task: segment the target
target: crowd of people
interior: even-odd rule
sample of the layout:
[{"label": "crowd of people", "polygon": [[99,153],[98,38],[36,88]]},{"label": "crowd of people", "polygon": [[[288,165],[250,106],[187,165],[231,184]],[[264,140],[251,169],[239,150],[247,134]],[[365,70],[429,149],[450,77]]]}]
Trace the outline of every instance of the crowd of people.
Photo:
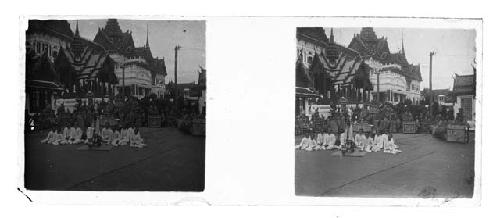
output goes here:
[{"label": "crowd of people", "polygon": [[342,150],[354,152],[354,151],[375,152],[383,151],[383,152],[395,154],[400,153],[399,146],[396,145],[392,134],[386,134],[361,132],[357,133],[353,136],[352,127],[345,131],[343,131],[338,137],[333,133],[320,133],[316,135],[312,134],[309,134],[303,137],[300,143],[295,148],[307,151],[324,150]]},{"label": "crowd of people", "polygon": [[70,127],[66,126],[63,128],[59,128],[55,127],[49,130],[47,137],[42,140],[41,143],[57,145],[86,144],[91,147],[98,147],[103,145],[122,146],[128,145],[129,146],[138,148],[142,148],[146,145],[140,134],[139,129],[131,127],[127,128],[112,128],[107,126],[100,128],[98,123],[87,128],[85,132],[78,126],[75,125]]},{"label": "crowd of people", "polygon": [[[303,114],[296,117],[296,134],[298,135],[312,132],[317,133],[325,130],[329,128],[333,125],[338,124],[339,129],[344,129],[347,122],[352,123],[356,126],[358,124],[370,124],[380,132],[395,133],[403,133],[403,124],[406,122],[414,123],[417,132],[429,132],[429,125],[432,121],[426,108],[421,105],[397,105],[383,104],[379,105],[373,104],[361,107],[357,105],[353,107],[347,108],[343,111],[338,107],[334,106],[329,116],[322,116],[315,112],[309,117]],[[336,130],[335,133],[340,133]]]},{"label": "crowd of people", "polygon": [[343,149],[370,152],[376,152],[381,151],[396,154],[400,152],[399,147],[395,143],[392,134],[403,132],[403,124],[410,123],[415,127],[415,132],[421,132],[430,133],[432,129],[431,125],[442,123],[456,122],[460,122],[460,112],[457,117],[453,117],[453,111],[449,108],[442,108],[442,110],[434,110],[435,114],[432,117],[428,108],[423,105],[414,105],[402,103],[395,105],[386,103],[384,104],[368,104],[361,107],[357,105],[349,107],[345,105],[333,105],[330,114],[322,116],[317,110],[309,116],[303,114],[296,116],[296,135],[302,137],[301,143],[295,146],[296,148],[308,151],[319,150],[328,150]]},{"label": "crowd of people", "polygon": [[188,120],[197,118],[202,119],[203,114],[198,113],[196,105],[192,105],[186,104],[180,100],[175,104],[169,99],[164,97],[157,97],[153,95],[142,99],[138,99],[134,97],[117,95],[106,101],[103,100],[99,101],[83,99],[76,99],[76,105],[67,108],[63,103],[54,110],[50,107],[32,117],[28,118],[31,122],[27,122],[27,129],[35,130],[49,130],[48,134],[41,142],[43,143],[57,145],[86,144],[91,147],[104,145],[121,146],[127,145],[133,147],[142,148],[146,145],[139,131],[139,127],[149,125],[149,118],[154,118],[159,120],[160,126],[172,126],[179,127],[177,123],[179,119],[188,124]]},{"label": "crowd of people", "polygon": [[177,126],[177,120],[181,118],[202,116],[198,112],[196,105],[185,104],[181,98],[175,105],[169,98],[163,97],[157,97],[153,95],[146,98],[140,99],[133,97],[118,95],[106,101],[102,100],[98,102],[84,101],[87,99],[78,99],[76,104],[71,110],[63,104],[59,105],[54,111],[50,105],[40,113],[35,114],[27,118],[27,120],[32,120],[31,124],[27,122],[33,129],[38,130],[50,129],[54,127],[61,128],[69,124],[73,125],[76,121],[78,127],[85,129],[90,126],[93,121],[97,119],[101,119],[103,124],[107,124],[113,127],[121,126],[127,128],[134,126],[140,127],[143,126],[148,126],[150,118],[158,119],[161,127],[172,126]]},{"label": "crowd of people", "polygon": [[296,118],[296,135],[303,136],[300,144],[296,145],[296,149],[300,149],[308,151],[321,150],[332,150],[372,152],[376,152],[381,151],[394,154],[401,152],[395,142],[392,133],[402,132],[402,123],[412,121],[418,125],[418,119],[425,116],[424,112],[418,116],[414,116],[408,107],[404,110],[399,110],[391,105],[374,105],[362,107],[357,106],[353,107],[344,106],[333,106],[329,116],[321,116],[317,110],[309,117],[302,114]]}]

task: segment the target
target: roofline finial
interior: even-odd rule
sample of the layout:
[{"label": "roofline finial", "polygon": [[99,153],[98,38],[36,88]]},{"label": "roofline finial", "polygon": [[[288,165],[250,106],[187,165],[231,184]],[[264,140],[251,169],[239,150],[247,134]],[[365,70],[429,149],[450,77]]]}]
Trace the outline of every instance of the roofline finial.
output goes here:
[{"label": "roofline finial", "polygon": [[76,37],[80,37],[79,28],[78,24],[78,20],[76,20],[76,24],[75,35]]},{"label": "roofline finial", "polygon": [[147,36],[146,43],[146,47],[149,47],[149,24],[147,24]]},{"label": "roofline finial", "polygon": [[404,37],[403,28],[401,31],[401,36],[402,34],[401,38],[402,36],[401,40],[402,46],[402,50],[401,50],[403,55],[405,55],[404,44]]}]

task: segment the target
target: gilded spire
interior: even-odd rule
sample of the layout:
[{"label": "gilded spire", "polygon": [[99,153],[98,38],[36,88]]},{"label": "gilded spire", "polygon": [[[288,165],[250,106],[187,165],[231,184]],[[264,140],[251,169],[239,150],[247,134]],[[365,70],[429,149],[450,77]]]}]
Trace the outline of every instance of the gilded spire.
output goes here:
[{"label": "gilded spire", "polygon": [[330,32],[330,36],[329,41],[332,45],[334,42],[333,27],[332,29],[331,27]]},{"label": "gilded spire", "polygon": [[75,37],[78,37],[79,39],[80,36],[78,24],[78,20],[77,19],[76,24]]},{"label": "gilded spire", "polygon": [[402,39],[401,44],[402,42],[402,47],[401,51],[403,55],[405,55],[404,44],[404,36],[403,32],[401,33],[402,35],[401,41]]},{"label": "gilded spire", "polygon": [[147,23],[147,36],[146,43],[146,47],[149,47],[149,39],[148,41],[149,37],[148,38],[149,34],[149,26]]}]

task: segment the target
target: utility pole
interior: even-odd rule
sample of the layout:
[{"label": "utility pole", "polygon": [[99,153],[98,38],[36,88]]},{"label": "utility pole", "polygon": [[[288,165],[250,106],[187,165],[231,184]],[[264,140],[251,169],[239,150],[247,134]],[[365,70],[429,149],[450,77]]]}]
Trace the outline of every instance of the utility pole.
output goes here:
[{"label": "utility pole", "polygon": [[177,83],[178,85],[177,74],[177,67],[178,61],[177,57],[178,55],[178,51],[181,47],[178,45],[174,47],[175,54],[174,71],[174,77],[175,82],[174,87],[174,98],[177,105],[178,88]]},{"label": "utility pole", "polygon": [[379,75],[380,77],[380,72],[378,71],[376,71],[377,77],[377,102],[380,103],[380,79]]},{"label": "utility pole", "polygon": [[429,56],[430,56],[429,74],[429,83],[430,101],[429,105],[430,109],[430,116],[433,117],[433,106],[434,102],[433,98],[432,83],[432,59],[435,54],[435,52],[430,52]]},{"label": "utility pole", "polygon": [[178,50],[181,48],[178,44],[177,47],[176,45],[174,49],[175,53],[175,63],[174,68],[175,66],[174,70],[175,74],[175,84],[177,87],[178,82],[177,77],[177,65],[178,61],[177,63]]},{"label": "utility pole", "polygon": [[122,70],[122,93],[124,97],[125,95],[125,82],[124,84],[125,78],[125,66],[123,65],[121,66]]}]

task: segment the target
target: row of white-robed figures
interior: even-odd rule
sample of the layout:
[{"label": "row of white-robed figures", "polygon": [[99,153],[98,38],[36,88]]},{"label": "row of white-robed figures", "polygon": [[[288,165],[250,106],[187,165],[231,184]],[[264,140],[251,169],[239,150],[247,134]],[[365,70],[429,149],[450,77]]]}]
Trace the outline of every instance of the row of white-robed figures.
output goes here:
[{"label": "row of white-robed figures", "polygon": [[346,146],[347,140],[353,141],[356,148],[360,151],[373,152],[377,152],[382,151],[388,153],[396,154],[400,152],[399,147],[395,143],[392,134],[368,133],[359,133],[353,134],[351,129],[348,130],[341,133],[338,141],[335,134],[324,133],[320,133],[315,136],[314,134],[310,134],[303,137],[300,144],[296,145],[296,149],[300,149],[308,151],[321,150],[326,150],[341,149],[341,147]]},{"label": "row of white-robed figures", "polygon": [[90,144],[88,145],[95,144],[97,140],[98,142],[115,146],[125,145],[129,145],[132,147],[136,147],[141,148],[146,146],[141,136],[138,128],[128,127],[130,128],[122,128],[113,130],[112,128],[106,127],[101,129],[92,127],[88,127],[84,136],[84,134],[80,127],[65,127],[61,130],[58,130],[57,128],[50,130],[46,138],[41,141],[41,143],[44,143],[56,145],[77,144],[81,143]]}]

